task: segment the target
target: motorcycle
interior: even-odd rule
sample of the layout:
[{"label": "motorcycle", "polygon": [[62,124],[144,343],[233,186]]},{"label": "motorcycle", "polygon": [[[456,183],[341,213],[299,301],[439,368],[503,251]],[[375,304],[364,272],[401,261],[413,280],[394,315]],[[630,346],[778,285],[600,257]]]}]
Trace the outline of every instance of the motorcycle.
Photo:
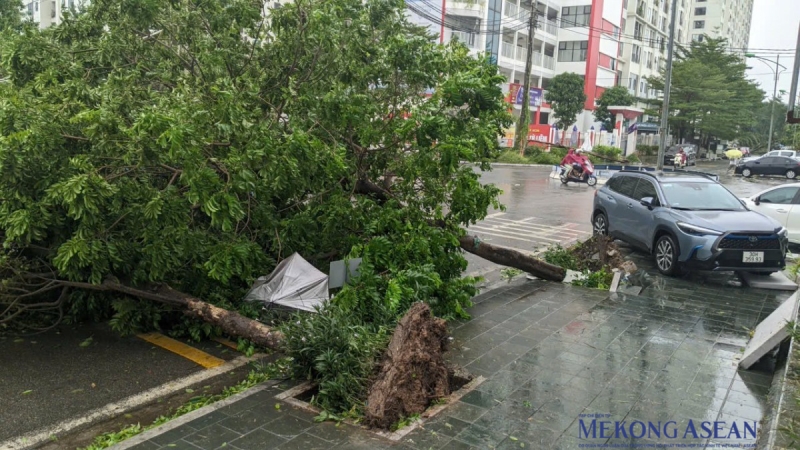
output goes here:
[{"label": "motorcycle", "polygon": [[586,160],[582,167],[582,170],[580,174],[576,176],[574,172],[569,176],[567,175],[570,171],[571,167],[566,165],[561,167],[560,179],[563,184],[568,184],[569,182],[584,183],[588,184],[590,186],[595,186],[597,183],[597,179],[594,173],[594,167],[590,160]]}]

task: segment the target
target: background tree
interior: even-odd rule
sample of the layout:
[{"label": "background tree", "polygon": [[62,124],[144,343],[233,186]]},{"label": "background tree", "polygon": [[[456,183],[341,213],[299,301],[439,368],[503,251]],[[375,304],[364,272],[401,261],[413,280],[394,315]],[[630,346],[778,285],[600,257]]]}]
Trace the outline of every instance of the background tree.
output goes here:
[{"label": "background tree", "polygon": [[575,122],[578,114],[583,110],[586,99],[584,91],[584,81],[580,76],[574,73],[564,73],[554,77],[551,81],[546,93],[545,100],[550,103],[553,109],[553,114],[556,120],[556,127],[564,130]]},{"label": "background tree", "polygon": [[[72,320],[111,318],[113,327],[124,332],[157,327],[198,337],[221,332],[215,324],[197,321],[208,316],[183,314],[188,295],[255,318],[258,308],[240,302],[255,277],[269,273],[279,261],[297,251],[323,269],[331,259],[362,256],[361,277],[338,293],[328,310],[293,321],[286,332],[297,375],[315,379],[322,385],[318,402],[328,409],[347,412],[357,405],[390,329],[413,302],[426,301],[440,317],[466,316],[464,310],[475,291],[473,278],[461,278],[467,264],[461,249],[462,227],[480,220],[497,201],[498,188],[481,184],[473,168],[460,161],[488,162],[499,154],[498,137],[510,123],[496,66],[472,57],[463,45],[439,46],[425,30],[406,21],[402,0],[299,0],[270,11],[270,21],[262,20],[264,2],[251,0],[121,2],[117,0],[94,0],[86,12],[54,28],[9,36],[0,43],[0,60],[11,82],[0,84],[0,232],[4,244],[1,256],[0,324],[44,328],[66,315]],[[429,99],[421,94],[430,87],[435,91]],[[160,288],[167,283],[183,294]]]},{"label": "background tree", "polygon": [[[712,38],[707,36],[702,42],[692,42],[689,47],[678,47],[676,51],[676,60],[674,64],[670,105],[671,115],[668,122],[679,139],[688,138],[693,141],[696,134],[700,136],[698,144],[707,148],[712,139],[734,140],[746,132],[745,124],[751,123],[754,119],[764,94],[753,81],[746,78],[746,64],[740,57],[727,51],[728,43],[724,38]],[[649,77],[646,79],[652,88],[663,92],[664,81],[663,76]],[[652,105],[660,108],[661,101],[653,101]]]},{"label": "background tree", "polygon": [[786,124],[786,117],[788,110],[787,105],[777,99],[769,101],[766,101],[757,107],[754,121],[743,126],[744,131],[739,139],[740,145],[749,147],[754,150],[768,150],[767,146],[769,142],[770,118],[772,115],[773,123],[773,145],[780,144],[792,145],[793,137],[784,132],[789,131],[789,125]]},{"label": "background tree", "polygon": [[22,12],[23,4],[21,0],[0,0],[0,34],[5,30],[14,30],[19,29],[22,24]]},{"label": "background tree", "polygon": [[613,130],[615,125],[615,119],[612,113],[608,111],[608,106],[630,106],[636,101],[635,97],[629,93],[628,89],[622,86],[615,86],[605,90],[598,100],[594,113],[596,120],[601,122],[606,130]]}]

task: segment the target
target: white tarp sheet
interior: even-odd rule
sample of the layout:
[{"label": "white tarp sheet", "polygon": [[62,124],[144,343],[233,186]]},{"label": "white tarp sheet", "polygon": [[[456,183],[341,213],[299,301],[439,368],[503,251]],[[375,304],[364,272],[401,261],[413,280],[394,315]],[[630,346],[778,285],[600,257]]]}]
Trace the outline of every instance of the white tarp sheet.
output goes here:
[{"label": "white tarp sheet", "polygon": [[314,307],[322,304],[329,299],[328,286],[328,276],[321,272],[301,257],[298,253],[295,253],[281,262],[270,275],[259,277],[245,298],[246,301],[255,301],[262,302],[266,305],[273,303],[296,309],[315,312]]}]

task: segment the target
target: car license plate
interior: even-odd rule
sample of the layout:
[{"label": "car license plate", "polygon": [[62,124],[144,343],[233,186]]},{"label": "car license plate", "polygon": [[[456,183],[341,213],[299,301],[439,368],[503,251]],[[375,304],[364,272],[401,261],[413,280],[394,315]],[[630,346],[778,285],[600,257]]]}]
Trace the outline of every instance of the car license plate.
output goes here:
[{"label": "car license plate", "polygon": [[764,252],[743,252],[743,263],[764,263]]}]

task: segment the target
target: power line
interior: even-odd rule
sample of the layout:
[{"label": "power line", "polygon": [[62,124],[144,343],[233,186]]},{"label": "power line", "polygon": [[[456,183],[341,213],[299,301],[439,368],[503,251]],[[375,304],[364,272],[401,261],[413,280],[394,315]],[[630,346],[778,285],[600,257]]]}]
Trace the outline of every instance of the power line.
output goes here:
[{"label": "power line", "polygon": [[[505,19],[481,22],[492,29],[471,26],[476,21],[467,19],[463,20],[445,15],[444,26],[453,30],[479,35],[491,35],[504,34],[503,31],[523,31],[531,13],[524,10],[522,14],[515,16],[510,16],[511,22],[517,22],[517,26],[509,26],[509,21]],[[572,28],[582,28],[611,36],[614,39],[621,41],[625,38],[634,40],[622,43],[637,44],[633,41],[650,44],[651,49],[661,45],[666,41],[663,37],[649,38],[621,33],[613,33],[607,30],[576,22],[560,19],[554,24],[562,29],[564,24],[572,25],[570,30],[583,36],[590,35],[578,32]],[[412,11],[438,25],[442,25],[442,9],[428,0],[416,0],[429,8],[427,11],[416,6],[411,2],[407,2],[407,7]],[[745,51],[758,54],[773,55],[788,53],[794,54],[795,49],[756,48],[742,47],[727,47],[726,49],[732,51]],[[692,44],[676,44],[679,48],[689,49]]]}]

